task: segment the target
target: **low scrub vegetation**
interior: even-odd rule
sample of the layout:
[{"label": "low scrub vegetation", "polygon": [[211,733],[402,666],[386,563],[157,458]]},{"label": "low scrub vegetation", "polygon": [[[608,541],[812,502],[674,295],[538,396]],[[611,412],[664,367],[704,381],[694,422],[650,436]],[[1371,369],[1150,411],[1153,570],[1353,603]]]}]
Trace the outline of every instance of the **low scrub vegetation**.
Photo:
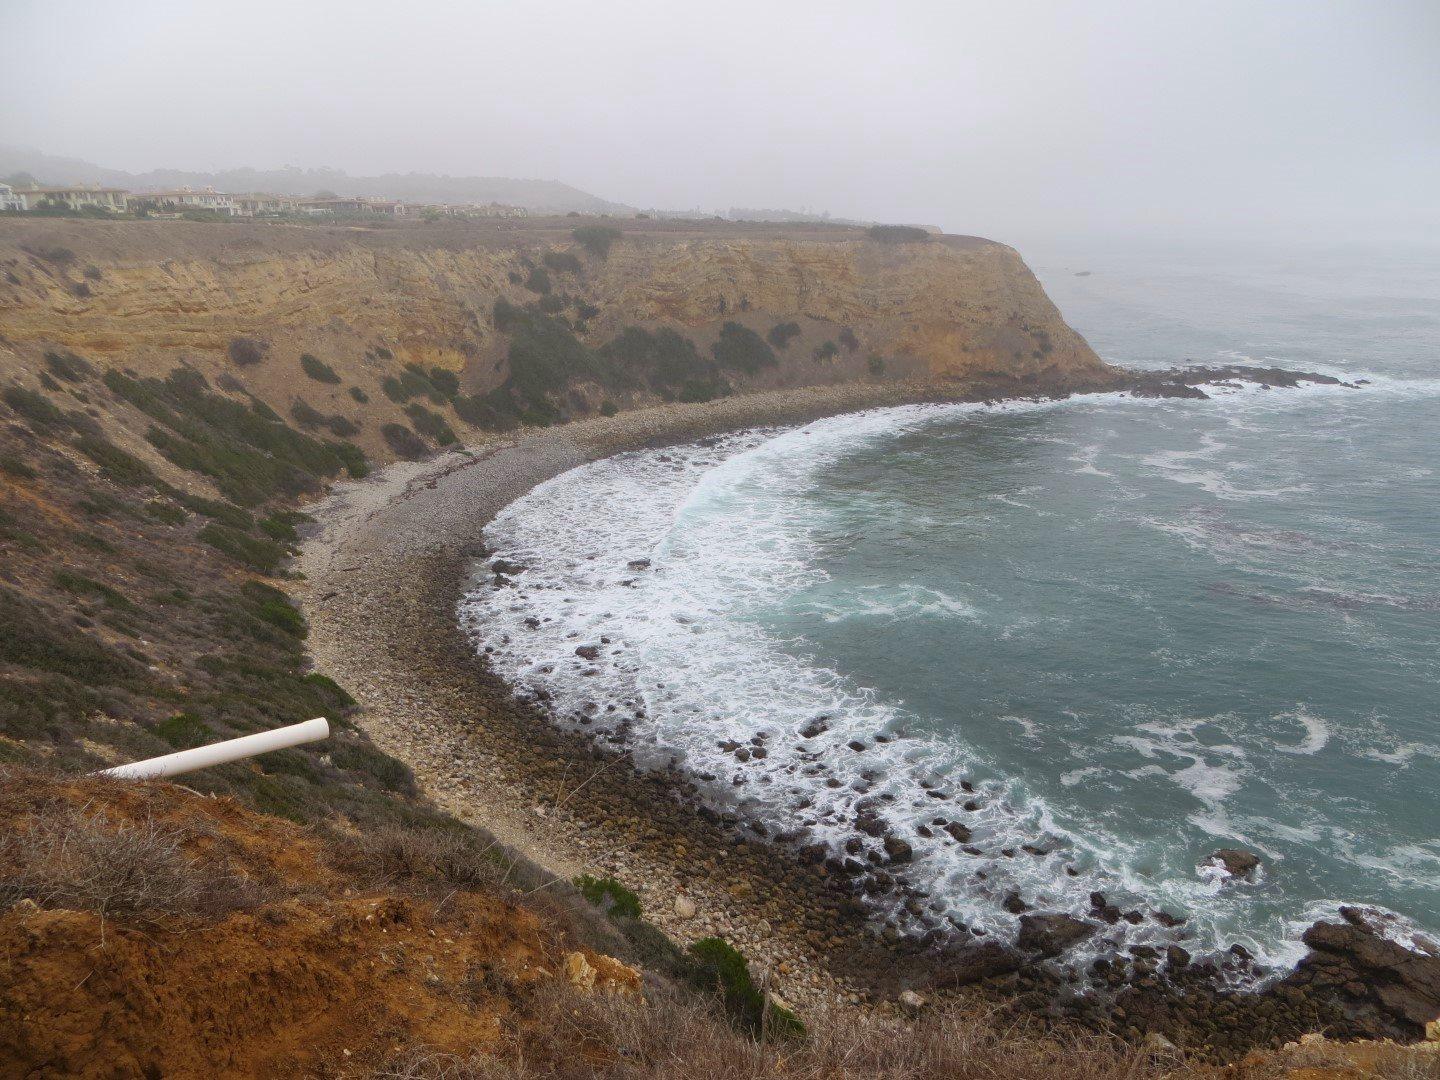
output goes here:
[{"label": "low scrub vegetation", "polygon": [[778,359],[770,345],[753,330],[737,322],[729,321],[722,326],[719,338],[712,348],[716,360],[722,368],[743,372],[748,375],[754,375],[764,368],[778,365]]},{"label": "low scrub vegetation", "polygon": [[572,236],[577,243],[589,253],[601,259],[607,258],[613,244],[623,237],[623,233],[613,226],[597,225],[588,225],[575,228],[572,232]]},{"label": "low scrub vegetation", "polygon": [[300,362],[303,371],[309,378],[322,383],[338,385],[342,380],[332,367],[312,354],[306,353],[301,355]]},{"label": "low scrub vegetation", "polygon": [[232,362],[239,366],[251,366],[259,364],[265,357],[268,348],[267,344],[255,338],[243,337],[238,337],[231,340],[227,348],[227,354]]},{"label": "low scrub vegetation", "polygon": [[931,235],[927,230],[918,227],[901,225],[876,225],[867,229],[867,236],[872,240],[887,243],[927,242],[931,239]]},{"label": "low scrub vegetation", "polygon": [[786,349],[793,338],[800,335],[801,329],[797,323],[792,321],[775,325],[766,335],[766,340],[776,349],[782,351]]},{"label": "low scrub vegetation", "polygon": [[429,452],[429,448],[420,437],[404,424],[393,422],[384,425],[381,429],[381,434],[390,448],[398,457],[409,460],[416,460],[423,457]]}]

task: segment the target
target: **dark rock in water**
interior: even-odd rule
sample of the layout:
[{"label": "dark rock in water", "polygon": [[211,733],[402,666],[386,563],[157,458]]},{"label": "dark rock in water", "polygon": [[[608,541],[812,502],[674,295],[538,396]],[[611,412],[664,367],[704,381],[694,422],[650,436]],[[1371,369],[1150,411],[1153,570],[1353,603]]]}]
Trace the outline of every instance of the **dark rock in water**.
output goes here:
[{"label": "dark rock in water", "polygon": [[583,645],[575,648],[575,655],[588,660],[593,660],[597,659],[600,653],[599,647],[594,645]]},{"label": "dark rock in water", "polygon": [[1340,909],[1346,923],[1318,921],[1305,932],[1302,939],[1310,951],[1281,985],[1305,988],[1306,993],[1336,1000],[1352,1020],[1375,1033],[1405,1039],[1423,1038],[1424,1025],[1440,1016],[1440,947],[1428,942],[1427,952],[1414,952],[1384,937],[1375,926],[1385,916],[1348,907]]},{"label": "dark rock in water", "polygon": [[892,862],[907,863],[913,860],[913,850],[911,845],[906,841],[892,834],[885,836],[883,843],[886,853]]},{"label": "dark rock in water", "polygon": [[1004,899],[1001,906],[1008,912],[1012,914],[1020,914],[1030,910],[1030,906],[1026,904],[1017,892],[1011,892]]},{"label": "dark rock in water", "polygon": [[853,740],[846,744],[850,750],[857,752],[862,752],[868,748],[864,742],[857,740]]},{"label": "dark rock in water", "polygon": [[492,572],[498,575],[514,576],[524,572],[527,568],[524,565],[503,559],[497,559],[492,563],[490,568]]},{"label": "dark rock in water", "polygon": [[886,826],[884,820],[870,810],[863,810],[856,816],[855,823],[857,828],[868,835],[878,838],[886,832]]},{"label": "dark rock in water", "polygon": [[526,628],[531,629],[537,629],[542,625],[539,619],[533,616],[529,616],[525,618],[523,623]]},{"label": "dark rock in water", "polygon": [[633,570],[642,570],[651,567],[651,561],[647,558],[630,560],[627,564],[627,568]]},{"label": "dark rock in water", "polygon": [[1016,944],[1022,951],[1035,952],[1046,957],[1056,956],[1093,935],[1099,928],[1097,924],[1060,913],[1047,913],[1036,915],[1023,915],[1020,920],[1020,929]]},{"label": "dark rock in water", "polygon": [[984,942],[966,946],[949,951],[936,961],[937,972],[930,981],[931,989],[941,990],[969,985],[991,978],[1016,972],[1022,967],[1022,958],[1012,949],[996,942]]},{"label": "dark rock in water", "polygon": [[1212,854],[1207,861],[1221,864],[1231,877],[1243,880],[1253,880],[1254,873],[1261,865],[1261,859],[1253,853],[1239,849],[1220,849]]},{"label": "dark rock in water", "polygon": [[1152,913],[1152,918],[1161,925],[1170,928],[1178,927],[1186,922],[1186,919],[1171,914],[1162,910],[1157,910]]},{"label": "dark rock in water", "polygon": [[950,822],[944,826],[944,830],[956,841],[960,843],[968,843],[972,835],[972,831],[967,827],[962,824],[955,822]]},{"label": "dark rock in water", "polygon": [[1189,951],[1178,945],[1173,944],[1166,947],[1165,953],[1168,965],[1172,973],[1188,967],[1191,961],[1192,957]]},{"label": "dark rock in water", "polygon": [[802,738],[808,739],[817,737],[829,730],[827,721],[827,717],[821,716],[810,721],[801,729],[800,734]]}]

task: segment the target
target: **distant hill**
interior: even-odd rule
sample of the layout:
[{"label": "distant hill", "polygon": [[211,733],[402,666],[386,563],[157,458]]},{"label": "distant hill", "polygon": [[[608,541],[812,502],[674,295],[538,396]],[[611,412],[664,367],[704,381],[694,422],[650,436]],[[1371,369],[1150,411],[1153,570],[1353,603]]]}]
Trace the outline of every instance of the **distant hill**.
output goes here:
[{"label": "distant hill", "polygon": [[205,173],[161,168],[140,174],[107,168],[92,162],[49,155],[35,149],[0,145],[0,177],[25,173],[42,183],[95,183],[132,189],[212,186],[220,190],[236,192],[264,191],[305,196],[323,190],[343,196],[372,195],[419,202],[484,203],[493,202],[522,206],[533,211],[632,214],[635,208],[603,199],[558,181],[493,177],[460,177],[415,173],[363,177],[328,168],[306,169],[290,166],[272,170],[240,168]]}]

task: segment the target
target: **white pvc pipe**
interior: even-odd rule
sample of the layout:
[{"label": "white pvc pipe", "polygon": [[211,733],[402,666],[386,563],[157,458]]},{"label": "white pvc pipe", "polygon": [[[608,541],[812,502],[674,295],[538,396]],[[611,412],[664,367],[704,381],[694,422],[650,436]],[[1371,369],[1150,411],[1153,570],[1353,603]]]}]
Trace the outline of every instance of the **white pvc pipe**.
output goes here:
[{"label": "white pvc pipe", "polygon": [[329,735],[329,725],[325,718],[318,718],[280,728],[102,770],[98,774],[122,779],[141,780],[178,775],[255,756],[259,754],[321,740]]}]

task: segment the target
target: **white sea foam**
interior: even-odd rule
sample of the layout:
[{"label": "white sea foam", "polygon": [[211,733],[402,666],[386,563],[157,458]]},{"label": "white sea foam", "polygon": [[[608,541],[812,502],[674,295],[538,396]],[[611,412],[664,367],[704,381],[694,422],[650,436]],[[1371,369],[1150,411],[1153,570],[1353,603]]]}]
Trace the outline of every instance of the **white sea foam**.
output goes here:
[{"label": "white sea foam", "polygon": [[[847,415],[789,431],[747,432],[690,446],[620,455],[555,477],[503,511],[484,532],[497,556],[524,567],[507,586],[478,585],[461,603],[461,622],[503,676],[545,701],[558,720],[632,749],[640,765],[683,765],[713,803],[839,854],[867,806],[916,846],[908,876],[928,893],[936,913],[989,933],[1009,933],[1015,921],[998,903],[1012,890],[1050,908],[1084,914],[1093,889],[1128,905],[1147,905],[1189,915],[1195,945],[1218,944],[1216,927],[1232,928],[1245,897],[1217,893],[1210,881],[1139,870],[1148,855],[1093,821],[1074,829],[1016,778],[979,781],[973,798],[959,794],[959,779],[999,774],[962,739],[925,735],[904,708],[809,656],[805,642],[774,639],[764,618],[804,589],[811,610],[828,622],[950,618],[979,622],[986,614],[959,586],[942,590],[903,583],[829,595],[815,556],[824,510],[796,498],[818,473],[861,446],[880,444],[941,418],[1074,407],[1229,408],[1247,392],[1238,390],[1223,403],[1165,402],[1113,394],[1059,403],[917,406]],[[1198,800],[1193,822],[1218,836],[1241,839],[1227,805],[1241,785],[1246,752],[1236,745],[1202,746],[1195,721],[1145,722],[1123,743],[1146,763],[1128,774],[1172,783]],[[1194,450],[1153,455],[1152,468],[1177,477],[1223,454],[1226,444],[1213,437]],[[1107,930],[1094,947],[1161,938],[1150,922]],[[969,827],[973,843],[961,845],[936,828],[928,841],[914,831],[938,815]],[[1316,753],[1326,744],[1323,727],[1308,727],[1293,752]],[[1070,789],[1110,770],[1088,765],[1065,773],[1061,786]],[[1263,956],[1275,943],[1262,927],[1245,944]],[[1046,733],[1030,718],[1010,717],[1036,740]],[[1040,855],[1002,856],[1029,843]],[[911,925],[896,900],[888,913]],[[1244,489],[1208,480],[1215,492]]]}]

